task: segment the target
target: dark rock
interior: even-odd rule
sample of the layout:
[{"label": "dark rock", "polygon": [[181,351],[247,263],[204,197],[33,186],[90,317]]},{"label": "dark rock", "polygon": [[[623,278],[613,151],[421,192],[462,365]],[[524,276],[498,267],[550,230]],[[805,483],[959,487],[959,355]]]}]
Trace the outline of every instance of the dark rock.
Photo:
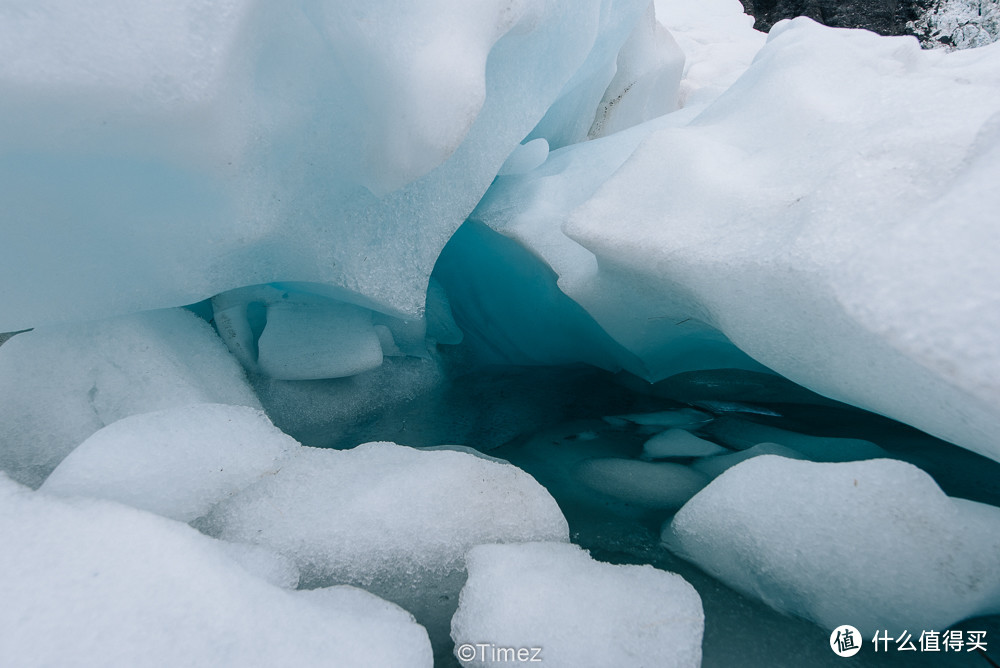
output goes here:
[{"label": "dark rock", "polygon": [[755,28],[762,31],[769,31],[773,24],[783,19],[805,16],[831,27],[867,29],[883,35],[899,35],[910,34],[907,29],[907,22],[916,20],[929,8],[932,0],[741,0],[746,12],[755,17]]}]

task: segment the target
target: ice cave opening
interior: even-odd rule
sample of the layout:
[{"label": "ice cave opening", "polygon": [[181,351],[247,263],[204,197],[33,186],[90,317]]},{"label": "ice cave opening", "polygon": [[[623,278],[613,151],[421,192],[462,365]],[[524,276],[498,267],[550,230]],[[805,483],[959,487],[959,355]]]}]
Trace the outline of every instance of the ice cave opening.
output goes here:
[{"label": "ice cave opening", "polygon": [[[840,666],[844,656],[864,666],[993,666],[1000,632],[1000,239],[1000,11],[995,0],[757,4],[765,35],[737,0],[375,0],[217,1],[11,0],[0,2],[0,494],[0,666],[289,666],[388,667],[543,665],[558,667]],[[882,34],[850,27],[864,14]]]}]

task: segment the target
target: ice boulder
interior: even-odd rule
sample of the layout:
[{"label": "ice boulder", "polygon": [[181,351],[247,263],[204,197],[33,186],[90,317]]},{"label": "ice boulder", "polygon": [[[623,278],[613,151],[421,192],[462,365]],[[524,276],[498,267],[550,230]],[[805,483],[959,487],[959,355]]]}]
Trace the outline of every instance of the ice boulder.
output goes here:
[{"label": "ice boulder", "polygon": [[499,542],[568,541],[568,526],[553,498],[532,477],[513,466],[456,451],[424,451],[388,443],[370,443],[345,451],[304,447],[283,463],[280,470],[221,503],[194,524],[209,534],[228,540],[262,545],[294,558],[302,573],[301,586],[306,588],[339,584],[359,585],[410,610],[428,629],[436,644],[447,639],[448,622],[457,604],[457,595],[465,579],[464,554],[474,545]]},{"label": "ice boulder", "polygon": [[697,668],[701,663],[704,616],[699,593],[680,576],[645,565],[612,565],[596,561],[576,545],[549,543],[482,545],[468,552],[469,579],[461,593],[459,608],[452,621],[451,633],[456,645],[455,652],[463,666],[508,666],[522,649],[548,667],[569,668],[584,666],[644,666]]},{"label": "ice boulder", "polygon": [[683,507],[664,530],[663,539],[671,549],[746,595],[759,598],[775,609],[810,619],[828,630],[850,623],[868,637],[876,630],[944,629],[965,618],[1000,612],[1000,508],[946,496],[928,474],[910,464],[888,459],[843,463],[816,463],[766,455],[747,460],[723,473]]},{"label": "ice boulder", "polygon": [[260,408],[260,404],[247,383],[244,373],[208,324],[190,312],[182,309],[168,309],[92,322],[42,328],[19,334],[0,346],[0,470],[5,470],[15,479],[32,486],[37,486],[73,448],[104,426],[131,415],[198,403],[221,403]]},{"label": "ice boulder", "polygon": [[205,514],[218,502],[235,494],[263,476],[276,474],[287,457],[300,447],[297,442],[274,427],[263,412],[248,407],[213,404],[198,404],[127,417],[99,430],[69,454],[50,475],[40,489],[45,492],[63,496],[78,495],[109,499],[187,523]]},{"label": "ice boulder", "polygon": [[345,586],[310,592],[286,591],[250,574],[228,555],[221,544],[180,523],[109,502],[86,499],[63,500],[24,488],[0,475],[0,534],[5,538],[0,556],[0,590],[5,604],[0,608],[0,655],[5,665],[28,667],[86,665],[171,667],[178,666],[249,666],[253,665],[430,667],[433,663],[426,632],[405,611],[368,593]]}]

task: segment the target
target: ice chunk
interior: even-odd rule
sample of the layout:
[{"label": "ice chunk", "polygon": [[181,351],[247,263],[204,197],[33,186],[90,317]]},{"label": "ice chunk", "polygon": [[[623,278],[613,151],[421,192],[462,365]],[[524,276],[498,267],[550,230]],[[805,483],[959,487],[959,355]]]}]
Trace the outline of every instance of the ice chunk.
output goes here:
[{"label": "ice chunk", "polygon": [[730,417],[726,417],[714,421],[704,427],[705,433],[729,447],[742,450],[761,443],[773,443],[782,445],[801,453],[807,459],[822,462],[838,462],[889,457],[889,453],[872,442],[860,439],[811,436]]},{"label": "ice chunk", "polygon": [[288,592],[253,576],[227,555],[228,549],[180,523],[112,503],[87,499],[64,500],[20,487],[0,474],[0,535],[4,535],[4,548],[0,553],[0,591],[4,592],[4,605],[0,607],[0,654],[9,665],[28,666],[78,665],[93,662],[126,666],[248,666],[252,665],[429,667],[433,663],[426,632],[403,610],[366,592],[342,587],[319,592]]},{"label": "ice chunk", "polygon": [[258,364],[261,371],[274,378],[293,380],[332,378],[354,375],[381,365],[383,358],[382,346],[373,325],[371,311],[347,304],[301,305],[279,303],[270,305],[267,310],[267,321],[258,342]]},{"label": "ice chunk", "polygon": [[586,552],[574,545],[547,543],[505,545],[484,545],[472,549],[468,556],[469,579],[461,593],[459,609],[453,619],[451,633],[457,647],[455,651],[463,666],[502,666],[506,655],[497,653],[506,648],[539,648],[538,657],[544,665],[561,667],[582,666],[651,666],[697,668],[700,664],[704,617],[700,596],[681,576],[648,566],[614,565],[594,561]]},{"label": "ice chunk", "polygon": [[748,459],[767,454],[780,456],[792,459],[805,459],[805,456],[793,449],[774,443],[760,443],[744,450],[720,455],[701,458],[690,465],[694,469],[699,471],[713,478],[717,477],[730,468]]},{"label": "ice chunk", "polygon": [[707,476],[686,466],[669,463],[656,463],[612,457],[587,459],[574,466],[573,473],[576,479],[591,489],[624,502],[646,508],[664,510],[680,508],[710,481]]},{"label": "ice chunk", "polygon": [[728,453],[730,451],[710,441],[698,437],[683,429],[672,428],[658,434],[644,443],[642,455],[643,459],[654,459],[684,457],[702,457]]},{"label": "ice chunk", "polygon": [[184,309],[171,309],[67,326],[40,328],[15,336],[0,348],[0,469],[8,471],[14,479],[36,487],[69,452],[97,430],[126,416],[196,403],[224,403],[260,408],[259,402],[246,381],[244,373],[206,322]]},{"label": "ice chunk", "polygon": [[387,443],[371,443],[344,451],[303,448],[282,464],[281,470],[216,506],[209,515],[195,524],[204,530],[225,539],[263,545],[294,558],[301,571],[303,588],[341,583],[359,585],[397,603],[414,613],[438,644],[447,639],[447,630],[465,574],[463,557],[469,548],[480,543],[543,540],[568,541],[568,528],[560,510],[546,490],[520,469],[460,452],[448,451],[424,451]]},{"label": "ice chunk", "polygon": [[662,536],[672,549],[738,590],[761,599],[778,610],[805,617],[830,630],[849,622],[869,637],[877,629],[944,629],[967,617],[1000,612],[1000,508],[946,496],[926,473],[908,463],[885,459],[845,463],[813,463],[764,454],[727,470],[680,510]]},{"label": "ice chunk", "polygon": [[40,489],[50,494],[92,496],[116,501],[184,522],[189,522],[207,513],[212,506],[249,485],[264,475],[276,473],[287,456],[299,447],[298,443],[274,427],[263,412],[252,408],[212,404],[200,404],[127,417],[99,430],[69,454],[50,475]]}]

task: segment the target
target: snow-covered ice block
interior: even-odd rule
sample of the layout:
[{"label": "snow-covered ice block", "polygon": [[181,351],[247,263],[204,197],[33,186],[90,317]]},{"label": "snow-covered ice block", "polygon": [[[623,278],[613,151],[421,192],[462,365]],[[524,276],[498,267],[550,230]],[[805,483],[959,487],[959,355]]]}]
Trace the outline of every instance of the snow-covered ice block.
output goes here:
[{"label": "snow-covered ice block", "polygon": [[172,667],[179,666],[365,666],[430,667],[433,662],[426,632],[404,610],[358,589],[337,587],[315,592],[286,591],[252,575],[228,556],[229,549],[180,523],[106,501],[52,497],[17,485],[0,474],[0,533],[5,539],[0,555],[0,587],[5,605],[0,606],[0,655],[5,665],[29,667],[87,665]]},{"label": "snow-covered ice block", "polygon": [[[581,126],[584,138],[613,73],[619,50],[642,17],[649,0],[435,1],[405,4],[359,0],[321,0],[280,6],[250,0],[129,3],[118,0],[16,0],[0,21],[0,93],[5,105],[0,141],[0,201],[5,202],[5,242],[0,248],[0,284],[19,287],[3,292],[0,331],[193,303],[230,289],[288,279],[337,286],[417,319],[422,315],[428,277],[443,245],[475,206],[512,150],[530,133],[544,139]],[[539,124],[556,102],[558,107],[543,128]]]},{"label": "snow-covered ice block", "polygon": [[629,459],[608,457],[587,459],[573,466],[573,475],[577,480],[593,490],[627,503],[646,508],[662,510],[678,509],[682,506],[708,483],[709,478],[702,473],[680,464],[651,462]]},{"label": "snow-covered ice block", "polygon": [[239,366],[207,323],[184,309],[169,309],[92,322],[38,329],[15,336],[0,347],[0,470],[5,470],[15,479],[36,487],[69,452],[97,430],[126,416],[197,403],[221,403],[261,407]]},{"label": "snow-covered ice block", "polygon": [[435,643],[447,638],[447,627],[465,576],[464,559],[467,549],[486,542],[568,541],[568,526],[554,500],[545,489],[521,469],[460,452],[420,450],[388,443],[370,443],[345,451],[303,448],[282,464],[281,470],[219,504],[195,526],[223,539],[263,545],[294,558],[302,573],[302,587],[351,584],[363,587],[410,610],[427,626]]},{"label": "snow-covered ice block", "polygon": [[676,552],[745,594],[757,597],[778,610],[805,617],[830,630],[849,623],[869,637],[877,629],[944,629],[967,617],[1000,612],[1000,508],[946,496],[928,474],[906,462],[884,459],[845,463],[816,463],[766,455],[748,460],[726,471],[681,509],[663,532],[664,541]]},{"label": "snow-covered ice block", "polygon": [[694,435],[683,429],[671,428],[652,437],[644,443],[642,455],[643,459],[653,459],[687,457],[703,457],[724,454],[731,451],[712,442]]},{"label": "snow-covered ice block", "polygon": [[700,664],[704,617],[701,600],[695,589],[680,576],[645,565],[614,565],[598,562],[576,545],[549,543],[483,545],[472,549],[468,556],[469,579],[461,593],[459,608],[452,621],[451,634],[462,666],[503,666],[507,653],[497,653],[508,648],[539,648],[540,665],[570,668],[585,666],[645,666],[697,668]]},{"label": "snow-covered ice block", "polygon": [[706,433],[731,448],[741,450],[763,443],[780,444],[801,453],[805,458],[820,462],[839,462],[890,457],[889,453],[870,441],[861,439],[813,436],[747,421],[727,416],[716,420],[704,427]]},{"label": "snow-covered ice block", "polygon": [[265,326],[258,342],[258,363],[260,371],[274,378],[294,380],[333,378],[354,375],[380,366],[384,358],[379,337],[373,326],[371,311],[347,304],[313,305],[273,304],[267,308]]},{"label": "snow-covered ice block", "polygon": [[245,407],[214,404],[198,404],[127,417],[99,430],[69,454],[50,475],[40,489],[45,492],[63,496],[78,495],[109,499],[184,522],[189,522],[207,513],[213,505],[248,486],[264,475],[275,474],[281,467],[283,460],[299,447],[297,442],[274,427],[262,411]]},{"label": "snow-covered ice block", "polygon": [[747,449],[720,455],[701,458],[690,464],[691,468],[699,471],[713,478],[717,477],[730,468],[748,459],[766,454],[779,456],[791,459],[806,459],[806,457],[797,451],[783,445],[772,443],[760,443]]}]

